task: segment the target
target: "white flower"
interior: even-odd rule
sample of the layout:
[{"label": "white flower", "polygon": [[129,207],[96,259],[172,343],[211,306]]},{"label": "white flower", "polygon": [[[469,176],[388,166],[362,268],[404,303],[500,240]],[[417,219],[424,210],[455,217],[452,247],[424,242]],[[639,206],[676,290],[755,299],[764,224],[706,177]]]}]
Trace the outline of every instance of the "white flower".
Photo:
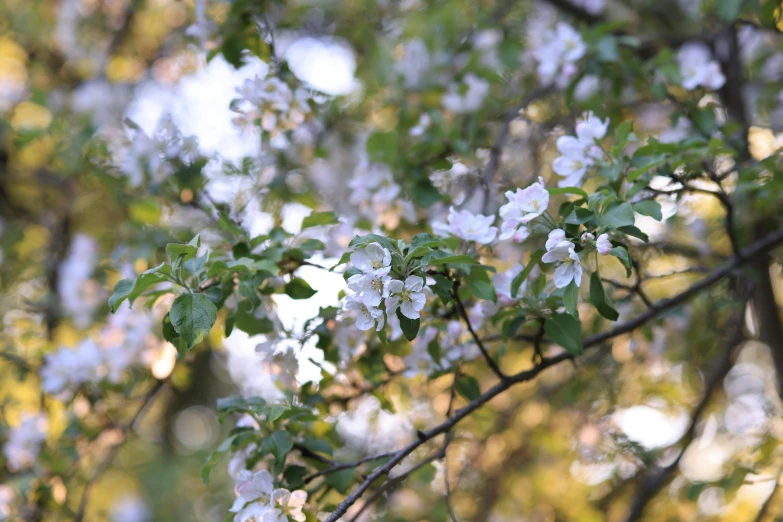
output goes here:
[{"label": "white flower", "polygon": [[725,77],[722,73],[718,62],[712,59],[711,53],[708,47],[704,44],[700,42],[690,42],[682,46],[678,52],[677,59],[679,65],[682,82],[682,86],[688,90],[692,90],[701,85],[710,89],[716,90],[722,87],[725,83]]},{"label": "white flower", "polygon": [[585,233],[584,232],[580,238],[581,245],[585,245],[591,243],[595,238],[595,237],[592,233],[586,232]]},{"label": "white flower", "polygon": [[443,95],[442,102],[443,106],[448,110],[458,113],[466,113],[473,112],[481,107],[489,91],[489,83],[473,74],[469,73],[464,76],[461,83],[454,83],[450,85],[447,93]]},{"label": "white flower", "polygon": [[603,122],[591,112],[585,113],[584,120],[577,122],[575,129],[579,142],[588,147],[595,145],[597,141],[603,139],[606,134],[610,120],[607,118]]},{"label": "white flower", "polygon": [[507,239],[513,236],[516,232],[517,227],[528,223],[534,219],[542,215],[547,209],[549,202],[549,194],[544,185],[543,178],[539,177],[538,182],[532,184],[523,190],[518,188],[516,192],[508,191],[505,194],[509,202],[501,207],[499,212],[500,216],[503,220],[501,227],[501,232],[500,239]]},{"label": "white flower", "polygon": [[557,263],[553,278],[556,288],[562,288],[569,285],[572,280],[576,282],[577,286],[581,285],[582,267],[579,258],[574,249],[574,245],[570,241],[564,240],[560,241],[556,244],[552,244],[552,233],[559,231],[555,230],[550,233],[550,238],[547,242],[547,251],[542,258],[542,261],[546,263]]},{"label": "white flower", "polygon": [[384,248],[377,242],[369,243],[365,249],[357,249],[351,254],[350,259],[354,266],[366,274],[375,273],[389,267],[391,262],[391,255],[388,249]]},{"label": "white flower", "polygon": [[497,227],[491,226],[495,218],[494,216],[485,216],[481,214],[473,214],[466,210],[457,211],[454,207],[450,207],[448,218],[448,224],[437,222],[432,224],[433,230],[437,233],[443,235],[453,235],[467,241],[475,241],[482,244],[487,244],[492,242],[495,238],[497,234]]},{"label": "white flower", "polygon": [[357,313],[356,322],[356,327],[363,331],[369,330],[376,325],[376,331],[380,331],[384,325],[384,320],[383,311],[375,307],[368,305],[361,301],[361,297],[355,294],[347,296],[347,300],[345,305],[345,309]]},{"label": "white flower", "polygon": [[302,511],[307,499],[307,493],[302,490],[297,490],[293,492],[280,488],[272,492],[272,502],[281,509],[283,514],[298,522],[304,522],[307,518]]},{"label": "white flower", "polygon": [[579,186],[586,172],[587,167],[593,164],[593,160],[586,155],[584,146],[575,138],[571,136],[561,136],[555,144],[562,155],[554,160],[552,168],[558,175],[566,177],[558,182],[558,186]]},{"label": "white flower", "polygon": [[565,241],[566,234],[564,230],[560,229],[553,229],[549,234],[545,246],[548,251],[552,249],[560,243]]},{"label": "white flower", "polygon": [[420,118],[416,126],[412,127],[409,131],[409,135],[415,137],[423,135],[426,130],[430,127],[431,123],[431,119],[428,113],[423,113]]},{"label": "white flower", "polygon": [[24,414],[19,425],[9,431],[7,440],[3,448],[3,453],[7,461],[8,468],[13,472],[31,468],[36,465],[40,451],[48,430],[48,422],[46,417],[41,414],[34,415]]},{"label": "white flower", "polygon": [[249,504],[245,507],[234,516],[233,522],[287,522],[287,519],[276,509],[269,505],[258,502]]},{"label": "white flower", "polygon": [[389,314],[394,314],[398,307],[403,315],[408,318],[414,320],[420,318],[420,311],[424,308],[426,301],[426,297],[422,290],[424,286],[424,280],[418,276],[408,276],[404,283],[398,280],[391,280],[387,286],[387,293],[388,297],[386,307]]},{"label": "white flower", "polygon": [[380,269],[369,272],[365,274],[358,274],[351,276],[348,280],[348,287],[359,294],[359,300],[369,306],[376,307],[381,303],[384,289],[390,278],[388,275],[391,267],[387,266]]},{"label": "white flower", "polygon": [[266,470],[261,470],[254,473],[247,470],[243,470],[238,474],[237,481],[236,492],[238,497],[229,511],[238,512],[248,503],[259,499],[263,502],[268,502],[271,498],[274,487],[272,475]]},{"label": "white flower", "polygon": [[612,248],[612,245],[608,238],[608,234],[605,233],[598,236],[596,243],[596,248],[599,254],[604,255],[609,255]]},{"label": "white flower", "polygon": [[[554,30],[548,30],[543,34],[542,43],[535,49],[533,56],[538,63],[537,70],[542,83],[548,85],[555,81],[560,88],[564,87],[577,70],[573,64],[583,57],[587,48],[579,32],[569,25],[563,22],[559,22]],[[560,72],[560,77],[556,76]]]}]

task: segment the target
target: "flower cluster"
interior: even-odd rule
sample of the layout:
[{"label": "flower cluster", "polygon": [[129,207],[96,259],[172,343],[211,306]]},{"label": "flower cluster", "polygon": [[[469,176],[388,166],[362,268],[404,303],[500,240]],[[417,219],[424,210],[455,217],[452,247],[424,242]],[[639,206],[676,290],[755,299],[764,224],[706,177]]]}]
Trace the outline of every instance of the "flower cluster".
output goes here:
[{"label": "flower cluster", "polygon": [[520,243],[529,237],[530,233],[527,224],[546,213],[549,203],[549,193],[546,189],[543,178],[539,177],[537,182],[524,189],[518,189],[514,192],[508,190],[505,195],[509,202],[500,208],[499,213],[502,220],[500,239],[503,240],[511,238],[516,242]]},{"label": "flower cluster", "polygon": [[33,467],[37,461],[41,446],[45,439],[48,428],[47,418],[43,415],[25,415],[18,426],[11,429],[6,442],[3,448],[3,452],[9,469],[13,472]]},{"label": "flower cluster", "polygon": [[287,522],[291,519],[297,522],[304,522],[307,518],[302,511],[307,499],[307,493],[302,490],[291,491],[281,488],[275,489],[272,474],[265,470],[254,472],[243,469],[238,475],[236,488],[237,498],[229,511],[234,512],[233,522]]},{"label": "flower cluster", "polygon": [[576,64],[585,54],[587,48],[579,32],[565,22],[558,22],[555,28],[548,30],[543,34],[542,42],[534,52],[534,57],[537,63],[537,70],[542,84],[547,85],[554,83],[559,88],[565,88],[577,72]]},{"label": "flower cluster", "polygon": [[[86,337],[74,348],[61,347],[55,351],[47,354],[40,370],[42,388],[46,393],[68,397],[81,385],[100,382],[105,379],[115,383],[120,381],[125,370],[131,366],[145,362],[150,364],[153,368],[167,374],[173,366],[177,350],[156,338],[151,332],[155,320],[153,315],[136,311],[124,304],[101,331],[98,342]],[[169,366],[168,370],[164,371],[155,365]]]},{"label": "flower cluster", "polygon": [[422,277],[415,275],[408,275],[404,280],[394,279],[390,276],[392,256],[389,250],[377,243],[370,243],[366,248],[354,251],[350,257],[352,264],[361,272],[348,278],[348,288],[354,292],[346,297],[345,309],[356,314],[356,326],[361,330],[370,330],[374,325],[379,332],[385,325],[384,310],[379,307],[384,299],[386,313],[391,317],[399,309],[402,315],[412,320],[418,319],[427,299],[424,293],[425,281]]},{"label": "flower cluster", "polygon": [[714,90],[720,89],[725,83],[725,77],[721,71],[720,65],[716,60],[712,59],[711,53],[708,47],[702,43],[691,42],[684,45],[680,48],[677,57],[683,87],[688,90],[692,90],[700,86]]},{"label": "flower cluster", "polygon": [[98,248],[96,241],[90,236],[83,234],[76,234],[73,239],[66,257],[59,266],[58,291],[64,311],[72,317],[77,328],[87,328],[92,321],[92,315],[96,308],[102,304],[104,297],[97,282],[90,278],[97,262]]},{"label": "flower cluster", "polygon": [[177,162],[192,164],[198,159],[198,143],[195,137],[185,137],[176,126],[169,115],[162,117],[153,135],[149,136],[133,123],[131,129],[133,133],[129,146],[120,153],[121,158],[118,165],[121,172],[129,178],[131,185],[138,187],[144,180],[147,173],[154,182],[159,183],[175,172],[175,166]]},{"label": "flower cluster", "polygon": [[488,82],[471,73],[467,73],[462,79],[461,83],[452,83],[442,98],[442,103],[445,109],[457,113],[469,113],[478,110],[482,105],[489,92],[490,87]]},{"label": "flower cluster", "polygon": [[440,235],[447,236],[451,235],[467,241],[474,241],[481,244],[489,244],[497,237],[498,228],[492,225],[495,220],[495,216],[485,216],[481,214],[473,214],[467,210],[457,210],[450,206],[447,222],[436,222],[432,223],[432,228],[435,233]]},{"label": "flower cluster", "polygon": [[558,182],[559,186],[564,187],[571,186],[580,187],[588,167],[592,166],[603,158],[603,151],[597,142],[605,136],[609,123],[609,119],[602,121],[591,113],[587,113],[582,120],[576,124],[576,136],[561,136],[557,141],[556,146],[561,155],[553,163],[552,168],[558,175],[566,177]]},{"label": "flower cluster", "polygon": [[[566,232],[561,229],[554,229],[549,234],[545,245],[546,251],[542,258],[543,263],[555,263],[555,270],[553,274],[553,280],[557,288],[564,288],[574,281],[578,287],[581,283],[583,269],[579,255],[575,250],[575,245],[566,238]],[[600,255],[609,255],[612,245],[606,233],[600,234],[596,240],[592,233],[586,232],[580,238],[581,246],[594,248]]]},{"label": "flower cluster", "polygon": [[239,98],[232,101],[231,109],[239,115],[233,120],[235,124],[241,127],[245,127],[258,125],[271,139],[271,144],[278,149],[287,146],[288,142],[285,136],[285,131],[293,131],[303,124],[312,111],[309,104],[310,96],[306,90],[300,87],[294,90],[286,83],[274,76],[265,78],[257,76],[253,79],[247,79],[237,90]]}]

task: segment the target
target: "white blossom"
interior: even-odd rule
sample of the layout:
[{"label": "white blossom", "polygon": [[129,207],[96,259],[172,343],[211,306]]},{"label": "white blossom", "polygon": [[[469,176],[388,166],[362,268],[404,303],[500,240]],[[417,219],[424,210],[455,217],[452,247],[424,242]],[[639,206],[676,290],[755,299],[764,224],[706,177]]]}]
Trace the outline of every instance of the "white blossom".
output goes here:
[{"label": "white blossom", "polygon": [[3,449],[3,453],[6,459],[9,470],[14,472],[34,467],[37,463],[41,446],[45,439],[48,428],[48,422],[45,416],[41,414],[34,415],[26,414],[22,416],[20,424],[9,431],[8,437]]},{"label": "white blossom", "polygon": [[579,258],[574,249],[574,244],[566,240],[561,240],[556,243],[552,240],[560,237],[562,230],[553,230],[546,245],[547,251],[542,257],[542,261],[546,263],[556,263],[556,267],[553,276],[554,283],[557,288],[562,288],[569,285],[572,280],[576,282],[577,286],[581,285],[582,267]]},{"label": "white blossom", "polygon": [[549,193],[545,187],[543,178],[539,177],[537,182],[524,189],[518,189],[514,192],[508,190],[505,195],[509,202],[501,207],[499,211],[500,216],[503,220],[499,239],[504,240],[515,236],[519,227],[525,225],[546,212],[549,202]]},{"label": "white blossom", "polygon": [[426,303],[426,296],[422,291],[424,287],[424,281],[420,276],[407,276],[405,282],[398,280],[389,280],[386,290],[387,300],[386,306],[388,314],[394,314],[398,307],[403,315],[408,318],[414,320],[420,318],[420,313]]},{"label": "white blossom", "polygon": [[304,522],[307,518],[302,511],[307,499],[307,493],[302,490],[298,490],[291,492],[285,489],[280,488],[272,492],[272,503],[279,508],[285,516],[297,522]]},{"label": "white blossom", "polygon": [[678,52],[677,59],[679,65],[682,82],[682,86],[689,91],[701,86],[714,90],[720,89],[725,83],[725,77],[720,69],[720,65],[717,61],[712,59],[711,53],[708,47],[704,44],[700,42],[690,42],[683,45]]},{"label": "white blossom", "polygon": [[478,110],[482,105],[489,92],[490,87],[488,82],[471,73],[467,73],[463,78],[461,83],[454,83],[450,85],[448,91],[443,97],[442,102],[445,109],[458,113],[469,113]]},{"label": "white blossom", "polygon": [[358,294],[358,299],[370,306],[377,307],[381,302],[385,287],[391,278],[387,275],[391,268],[387,266],[364,274],[357,274],[350,277],[347,282],[349,288]]},{"label": "white blossom", "polygon": [[384,248],[377,242],[369,243],[365,249],[357,249],[351,254],[350,259],[354,266],[360,270],[365,274],[370,274],[377,273],[389,267],[391,262],[391,254],[388,249]]},{"label": "white blossom", "polygon": [[238,512],[248,503],[257,500],[264,502],[270,501],[274,490],[273,477],[267,470],[261,470],[254,473],[247,470],[242,470],[237,477],[237,484],[236,488],[237,498],[230,509],[233,512]]},{"label": "white blossom", "polygon": [[85,234],[75,234],[66,257],[60,265],[58,271],[58,291],[63,308],[68,315],[72,317],[76,326],[81,329],[90,325],[94,311],[103,302],[103,297],[100,287],[91,277],[97,262],[98,252],[98,246],[95,239]]},{"label": "white blossom", "polygon": [[437,222],[433,222],[432,227],[434,232],[441,235],[453,235],[467,241],[475,241],[481,244],[486,244],[490,243],[495,239],[498,229],[491,224],[495,221],[495,216],[485,216],[481,214],[473,214],[466,210],[457,211],[454,207],[450,207],[447,223]]},{"label": "white blossom", "polygon": [[363,331],[369,330],[376,325],[376,331],[380,331],[384,325],[384,318],[383,311],[375,307],[366,304],[360,300],[359,296],[353,294],[346,297],[345,309],[356,314],[356,327]]},{"label": "white blossom", "polygon": [[608,238],[608,234],[604,233],[604,234],[599,235],[596,241],[596,248],[599,254],[604,255],[609,255],[612,248],[612,245]]},{"label": "white blossom", "polygon": [[575,63],[583,57],[587,48],[579,32],[564,22],[558,22],[555,28],[544,32],[541,43],[534,51],[533,55],[538,64],[537,69],[542,84],[547,85],[554,83],[560,88],[564,88],[576,73]]}]

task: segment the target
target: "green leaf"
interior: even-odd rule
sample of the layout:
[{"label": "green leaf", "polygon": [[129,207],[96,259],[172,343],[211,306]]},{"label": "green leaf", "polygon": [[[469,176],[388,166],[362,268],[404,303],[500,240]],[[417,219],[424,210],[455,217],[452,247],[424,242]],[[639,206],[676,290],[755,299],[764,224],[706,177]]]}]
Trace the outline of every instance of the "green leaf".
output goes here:
[{"label": "green leaf", "polygon": [[470,401],[474,400],[481,395],[479,383],[474,377],[467,375],[460,375],[456,382],[456,389],[458,393]]},{"label": "green leaf", "polygon": [[578,308],[577,310],[579,288],[573,279],[571,282],[565,289],[563,297],[563,302],[569,314],[570,314],[578,319]]},{"label": "green leaf", "polygon": [[311,288],[311,287],[303,278],[295,277],[285,285],[285,293],[295,300],[307,299],[313,296],[317,291]]},{"label": "green leaf", "polygon": [[711,135],[717,128],[717,121],[715,111],[711,106],[707,106],[707,107],[696,109],[691,113],[691,119],[700,132],[705,135]]},{"label": "green leaf", "polygon": [[337,267],[342,265],[350,261],[350,257],[351,253],[350,251],[345,251],[347,252],[344,252],[339,260],[336,264],[329,268],[330,272],[334,271]]},{"label": "green leaf", "polygon": [[636,226],[622,226],[618,230],[626,234],[640,239],[645,242],[649,242],[649,237]]},{"label": "green leaf", "polygon": [[630,277],[632,272],[632,262],[629,254],[626,248],[622,246],[615,246],[610,251],[610,255],[617,257],[622,263],[626,269],[627,277]]},{"label": "green leaf", "polygon": [[437,266],[447,264],[479,264],[479,262],[469,256],[465,255],[449,255],[444,257],[436,258],[431,259],[430,265]]},{"label": "green leaf", "polygon": [[366,145],[366,149],[369,156],[372,161],[386,163],[392,165],[400,161],[399,140],[395,132],[375,132],[369,136]]},{"label": "green leaf", "polygon": [[633,120],[626,120],[621,123],[615,128],[614,135],[614,150],[617,156],[627,144],[631,135],[633,128]]},{"label": "green leaf", "polygon": [[616,321],[619,317],[618,313],[611,304],[606,295],[598,271],[592,273],[590,280],[590,300],[593,305],[603,317],[612,321]]},{"label": "green leaf", "polygon": [[541,260],[545,252],[543,249],[539,249],[532,254],[529,262],[519,274],[512,280],[511,287],[511,295],[515,298],[521,285],[527,278],[533,269]]},{"label": "green leaf", "polygon": [[391,252],[397,251],[396,247],[393,244],[388,238],[375,234],[368,234],[364,236],[356,236],[349,242],[349,248],[354,248],[362,246],[365,246],[370,243],[376,242]]},{"label": "green leaf", "polygon": [[583,352],[581,341],[581,321],[568,314],[556,314],[547,320],[545,326],[545,332],[552,340],[573,355],[581,355]]},{"label": "green leaf", "polygon": [[169,313],[171,323],[176,331],[183,338],[187,351],[203,340],[208,334],[217,319],[217,310],[214,303],[205,295],[187,293],[176,298]]},{"label": "green leaf", "polygon": [[743,0],[719,0],[715,2],[715,8],[718,15],[724,22],[730,23],[737,19],[742,9]]},{"label": "green leaf", "polygon": [[399,309],[396,312],[396,314],[399,319],[401,328],[405,337],[409,341],[413,341],[416,337],[418,333],[420,326],[420,319],[410,319],[403,315]]},{"label": "green leaf", "polygon": [[480,299],[496,302],[497,298],[496,292],[494,286],[488,282],[477,280],[469,280],[468,283],[473,294]]},{"label": "green leaf", "polygon": [[196,235],[187,245],[172,243],[167,244],[166,248],[166,252],[172,263],[178,260],[183,263],[195,256],[200,245],[200,236]]},{"label": "green leaf", "polygon": [[662,221],[662,212],[661,207],[659,203],[653,200],[645,200],[633,204],[633,210],[638,213],[642,215],[651,217],[657,221]]},{"label": "green leaf", "polygon": [[271,452],[275,459],[276,468],[282,469],[285,461],[286,455],[290,452],[293,447],[293,442],[289,432],[282,430],[277,430],[268,437],[262,440],[261,446],[260,448],[262,452],[267,451]]},{"label": "green leaf", "polygon": [[326,475],[325,482],[341,494],[345,494],[347,492],[354,480],[355,468],[347,468]]},{"label": "green leaf", "polygon": [[558,188],[546,188],[550,195],[571,194],[579,195],[584,198],[588,198],[588,194],[583,190],[577,187],[562,187]]},{"label": "green leaf", "polygon": [[442,242],[436,237],[428,233],[419,233],[414,236],[411,241],[411,247],[415,249],[416,247],[423,246],[436,246]]},{"label": "green leaf", "polygon": [[428,254],[432,252],[432,249],[428,246],[421,245],[414,248],[406,255],[405,260],[406,263],[412,259],[423,257]]},{"label": "green leaf", "polygon": [[171,273],[171,266],[164,263],[156,267],[149,269],[141,274],[137,279],[124,279],[119,281],[115,286],[113,293],[108,302],[108,303],[113,314],[126,298],[131,303],[145,291],[155,284],[168,280],[165,277]]},{"label": "green leaf", "polygon": [[173,345],[177,349],[178,357],[184,357],[187,352],[187,348],[185,343],[181,336],[176,331],[170,320],[170,314],[167,313],[164,317],[162,323],[162,332],[164,339]]},{"label": "green leaf", "polygon": [[335,212],[328,211],[326,212],[315,212],[304,218],[302,225],[303,230],[311,227],[338,223],[338,217]]},{"label": "green leaf", "polygon": [[585,223],[589,221],[594,217],[594,213],[590,210],[585,208],[575,208],[564,220],[566,224],[580,225]]},{"label": "green leaf", "polygon": [[637,150],[637,154],[634,158],[633,165],[637,167],[629,171],[627,177],[628,177],[628,181],[633,182],[640,176],[651,169],[668,161],[668,156],[660,154],[649,156],[639,156]]},{"label": "green leaf", "polygon": [[599,217],[599,222],[600,226],[615,229],[620,227],[633,225],[635,221],[632,207],[630,203],[624,202],[612,206]]},{"label": "green leaf", "polygon": [[283,476],[287,484],[288,489],[293,490],[301,488],[304,484],[303,478],[308,475],[309,471],[305,467],[296,465],[286,466]]}]

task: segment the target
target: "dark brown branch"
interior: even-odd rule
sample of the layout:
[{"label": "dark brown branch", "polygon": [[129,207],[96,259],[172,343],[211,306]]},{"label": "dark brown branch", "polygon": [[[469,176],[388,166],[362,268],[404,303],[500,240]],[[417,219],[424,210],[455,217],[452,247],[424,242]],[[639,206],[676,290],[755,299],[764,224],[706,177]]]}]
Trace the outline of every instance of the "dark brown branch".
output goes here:
[{"label": "dark brown branch", "polygon": [[473,328],[466,310],[458,294],[458,288],[456,283],[452,287],[452,295],[460,315],[464,321],[470,333],[481,352],[488,365],[496,375],[502,381],[507,378],[487,350],[482,341]]}]

